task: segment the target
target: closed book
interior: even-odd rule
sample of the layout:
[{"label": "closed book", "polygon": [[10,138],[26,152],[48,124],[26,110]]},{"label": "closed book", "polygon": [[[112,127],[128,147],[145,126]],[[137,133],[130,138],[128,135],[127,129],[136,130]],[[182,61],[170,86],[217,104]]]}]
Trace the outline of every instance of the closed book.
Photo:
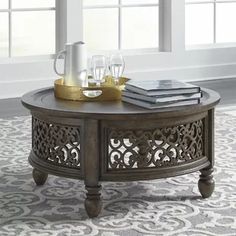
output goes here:
[{"label": "closed book", "polygon": [[137,80],[131,80],[127,82],[125,88],[126,90],[149,96],[168,95],[180,94],[185,93],[183,94],[190,93],[199,93],[200,91],[200,87],[185,82],[174,80],[158,80],[154,79],[156,80],[145,80],[141,81]]},{"label": "closed book", "polygon": [[167,108],[172,107],[187,106],[192,105],[196,105],[200,103],[200,99],[196,99],[181,101],[171,102],[153,103],[141,100],[131,98],[123,96],[122,97],[122,101],[136,105],[142,107],[150,109]]},{"label": "closed book", "polygon": [[193,99],[197,99],[202,97],[202,96],[201,92],[195,93],[191,93],[172,95],[168,95],[150,96],[144,95],[136,93],[127,90],[123,90],[125,91],[122,91],[122,96],[124,96],[141,100],[151,102],[151,103],[166,102],[179,101]]}]

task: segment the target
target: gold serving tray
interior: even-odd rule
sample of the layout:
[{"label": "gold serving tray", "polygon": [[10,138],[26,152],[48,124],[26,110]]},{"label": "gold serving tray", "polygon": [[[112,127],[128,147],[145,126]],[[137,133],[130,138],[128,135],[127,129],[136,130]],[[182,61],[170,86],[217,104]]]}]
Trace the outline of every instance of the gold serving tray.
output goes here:
[{"label": "gold serving tray", "polygon": [[95,83],[89,83],[89,87],[70,86],[64,85],[63,80],[62,78],[55,81],[54,84],[54,93],[56,98],[67,100],[80,101],[108,101],[121,100],[121,91],[125,88],[125,84],[128,80],[127,78],[123,77],[120,78],[119,85],[115,85],[113,78],[111,76],[107,76],[104,83],[101,83],[101,87],[97,87]]}]

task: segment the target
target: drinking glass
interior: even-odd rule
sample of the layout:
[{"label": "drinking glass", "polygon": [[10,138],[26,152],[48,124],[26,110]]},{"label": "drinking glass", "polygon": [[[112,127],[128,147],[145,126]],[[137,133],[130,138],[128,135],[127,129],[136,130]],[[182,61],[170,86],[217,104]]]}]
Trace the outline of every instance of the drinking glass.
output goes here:
[{"label": "drinking glass", "polygon": [[110,56],[109,68],[112,76],[114,77],[115,84],[118,85],[119,83],[119,79],[122,75],[124,71],[125,65],[124,59],[122,55],[120,54],[114,54]]},{"label": "drinking glass", "polygon": [[96,56],[92,56],[91,63],[91,68],[93,77],[96,83],[96,86],[101,86],[101,83],[104,77],[105,77],[107,65],[106,61],[106,57],[102,55],[94,55]]}]

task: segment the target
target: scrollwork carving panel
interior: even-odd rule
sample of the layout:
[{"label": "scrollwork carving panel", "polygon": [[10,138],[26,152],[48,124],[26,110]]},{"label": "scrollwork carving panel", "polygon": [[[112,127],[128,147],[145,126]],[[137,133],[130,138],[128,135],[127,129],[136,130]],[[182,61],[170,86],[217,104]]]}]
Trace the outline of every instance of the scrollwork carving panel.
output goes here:
[{"label": "scrollwork carving panel", "polygon": [[191,123],[171,127],[142,130],[141,129],[125,130],[117,128],[107,128],[107,143],[108,147],[107,152],[107,170],[128,169],[157,168],[168,167],[188,163],[201,158],[204,156],[204,123],[202,119]]},{"label": "scrollwork carving panel", "polygon": [[47,162],[56,164],[60,166],[71,167],[80,169],[80,162],[81,158],[80,149],[81,151],[80,142],[80,127],[73,127],[55,124],[45,122],[33,117],[32,120],[32,149],[37,156],[41,159],[46,160]]}]

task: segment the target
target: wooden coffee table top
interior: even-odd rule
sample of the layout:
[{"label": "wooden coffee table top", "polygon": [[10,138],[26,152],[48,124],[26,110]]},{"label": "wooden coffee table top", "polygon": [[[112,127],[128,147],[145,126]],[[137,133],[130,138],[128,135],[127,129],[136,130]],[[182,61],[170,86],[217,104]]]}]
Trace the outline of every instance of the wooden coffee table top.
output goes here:
[{"label": "wooden coffee table top", "polygon": [[54,89],[50,87],[29,92],[22,97],[22,104],[33,112],[43,112],[44,114],[61,116],[66,117],[85,117],[93,119],[107,118],[108,117],[112,119],[117,119],[130,117],[131,118],[139,117],[146,118],[144,117],[151,118],[152,116],[159,117],[180,116],[206,111],[212,108],[219,102],[220,98],[219,94],[216,92],[208,89],[202,88],[203,93],[203,97],[200,104],[191,106],[173,107],[169,108],[147,109],[134,105],[120,101],[102,102],[88,102],[68,101],[55,98],[54,93]]}]

